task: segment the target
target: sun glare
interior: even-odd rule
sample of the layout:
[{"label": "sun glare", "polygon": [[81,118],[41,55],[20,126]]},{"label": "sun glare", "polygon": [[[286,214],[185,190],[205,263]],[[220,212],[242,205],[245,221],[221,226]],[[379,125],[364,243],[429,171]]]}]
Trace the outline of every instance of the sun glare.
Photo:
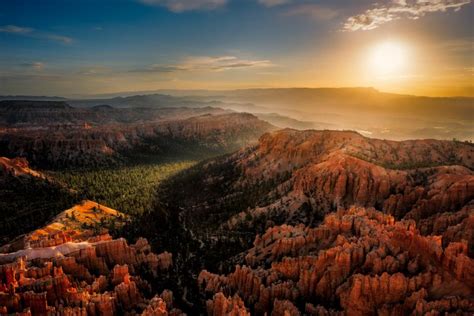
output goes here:
[{"label": "sun glare", "polygon": [[401,75],[404,70],[406,69],[408,61],[408,51],[405,45],[401,43],[395,42],[383,42],[374,46],[371,50],[368,56],[368,62],[371,69],[373,73],[379,76],[392,76]]}]

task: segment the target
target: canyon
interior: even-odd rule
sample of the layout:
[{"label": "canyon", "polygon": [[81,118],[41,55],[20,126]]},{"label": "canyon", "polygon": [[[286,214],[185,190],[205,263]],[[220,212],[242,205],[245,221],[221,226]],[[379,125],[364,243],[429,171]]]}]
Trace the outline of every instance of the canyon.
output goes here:
[{"label": "canyon", "polygon": [[[171,179],[161,186],[162,205],[155,212],[138,221],[141,234],[173,249],[185,249],[174,261],[181,269],[178,279],[191,283],[197,279],[198,285],[192,289],[210,315],[221,315],[240,311],[258,315],[342,314],[357,315],[403,315],[413,312],[420,314],[457,313],[468,314],[473,312],[473,276],[474,180],[473,167],[474,147],[470,143],[430,140],[418,140],[398,142],[366,138],[358,133],[346,131],[308,131],[280,130],[262,135],[257,145],[217,159],[204,162]],[[151,231],[154,222],[169,222],[170,230],[162,235]],[[169,240],[171,230],[181,236]],[[202,188],[194,194],[193,187]]]},{"label": "canyon", "polygon": [[474,0],[10,0],[0,0],[0,316],[474,316]]},{"label": "canyon", "polygon": [[[4,231],[0,251],[0,314],[37,315],[179,315],[183,314],[234,315],[468,315],[474,313],[474,147],[470,142],[432,140],[393,141],[369,138],[352,131],[280,130],[250,114],[230,112],[218,109],[160,109],[162,117],[145,115],[130,122],[119,121],[120,114],[91,116],[98,108],[74,108],[62,102],[25,104],[29,111],[39,111],[37,115],[15,116],[16,120],[4,121],[0,139],[9,146],[1,148],[9,155],[0,158],[1,207],[7,215],[1,222]],[[156,187],[156,198],[151,208],[132,216],[90,200],[54,176],[65,166],[96,168],[132,161],[133,155],[169,155],[198,148],[211,157],[166,178]],[[119,113],[122,109],[100,107],[99,111]],[[25,125],[20,117],[37,123]]]}]

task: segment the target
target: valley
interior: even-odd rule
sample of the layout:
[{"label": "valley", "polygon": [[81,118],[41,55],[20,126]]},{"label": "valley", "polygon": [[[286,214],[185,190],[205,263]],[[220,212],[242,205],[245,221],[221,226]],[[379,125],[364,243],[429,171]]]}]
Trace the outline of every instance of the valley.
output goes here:
[{"label": "valley", "polygon": [[353,315],[384,314],[403,315],[415,310],[421,314],[433,312],[470,314],[473,310],[474,279],[474,146],[470,142],[435,140],[431,139],[398,141],[369,138],[352,131],[279,129],[253,115],[212,108],[180,108],[137,111],[133,120],[125,108],[75,108],[65,103],[28,101],[7,109],[11,119],[4,120],[0,137],[2,154],[11,158],[0,158],[2,205],[2,245],[0,252],[0,313],[105,315],[120,314],[162,315],[200,314],[217,315]]},{"label": "valley", "polygon": [[[248,114],[242,114],[211,107],[196,109],[184,108],[140,109],[115,109],[109,106],[101,106],[90,108],[75,108],[63,101],[37,101],[5,100],[0,102],[0,154],[11,158],[2,158],[2,166],[4,173],[0,190],[2,209],[15,209],[1,220],[1,238],[10,238],[40,226],[73,203],[85,199],[91,199],[119,209],[128,214],[140,214],[151,209],[156,198],[155,191],[160,181],[200,160],[232,151],[257,139],[262,133],[275,127]],[[17,225],[27,219],[28,225]]]}]

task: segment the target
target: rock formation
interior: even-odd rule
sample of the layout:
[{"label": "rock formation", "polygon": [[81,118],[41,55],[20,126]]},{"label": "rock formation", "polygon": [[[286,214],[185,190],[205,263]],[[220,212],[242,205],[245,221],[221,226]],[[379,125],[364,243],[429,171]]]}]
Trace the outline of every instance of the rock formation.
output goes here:
[{"label": "rock formation", "polygon": [[[146,315],[179,315],[171,288],[181,304],[194,313],[205,312],[212,316],[231,315],[469,315],[474,313],[474,147],[467,143],[427,140],[397,142],[369,139],[353,132],[283,130],[263,135],[258,145],[243,149],[233,154],[203,163],[177,176],[160,187],[160,202],[155,213],[151,212],[132,222],[124,215],[91,201],[75,206],[56,217],[51,223],[2,248],[0,256],[0,313],[79,315],[141,314]],[[164,123],[158,127],[145,124],[124,134],[113,134],[126,144],[145,135],[161,134],[195,141],[194,137],[219,144],[227,142],[218,131],[224,129],[233,135],[252,118],[241,115],[226,115],[231,127],[205,116]],[[111,217],[119,227],[123,221],[142,237],[153,237],[153,246],[144,238],[133,238],[133,245],[122,238],[113,239],[107,232],[107,223]],[[153,253],[151,247],[174,252]],[[172,275],[161,283],[159,278]]]},{"label": "rock formation", "polygon": [[7,174],[15,177],[22,176],[29,176],[41,178],[45,178],[45,176],[39,172],[36,171],[29,168],[29,164],[27,160],[23,158],[15,158],[11,159],[4,157],[0,157],[0,176],[4,177]]},{"label": "rock formation", "polygon": [[0,299],[1,313],[30,313],[34,315],[109,315],[128,312],[137,313],[142,311],[146,315],[154,315],[154,310],[162,310],[166,316],[168,308],[173,311],[172,315],[179,315],[180,311],[173,308],[172,292],[164,292],[161,299],[166,301],[164,307],[157,307],[155,300],[150,300],[146,297],[150,291],[150,284],[140,277],[141,273],[148,273],[156,276],[172,267],[172,256],[168,253],[157,255],[153,253],[145,239],[139,239],[136,244],[130,245],[123,239],[112,239],[106,230],[93,229],[94,224],[98,224],[111,217],[124,219],[125,215],[91,201],[85,202],[61,213],[50,224],[27,235],[13,244],[4,246],[0,255]]},{"label": "rock formation", "polygon": [[202,271],[199,277],[200,289],[211,296],[223,291],[232,295],[239,293],[246,306],[250,306],[255,314],[262,315],[271,311],[276,315],[297,315],[304,312],[320,315],[336,314],[343,312],[355,315],[381,314],[404,315],[415,311],[423,315],[434,310],[440,313],[473,312],[474,260],[468,256],[467,241],[453,242],[443,249],[440,237],[420,235],[413,220],[397,221],[391,216],[372,209],[353,207],[326,216],[324,222],[316,228],[286,225],[269,228],[266,233],[256,238],[253,248],[246,252],[245,261],[246,266],[238,266],[233,273],[224,276]]},{"label": "rock formation", "polygon": [[[196,256],[205,255],[208,263],[198,276],[199,292],[210,313],[227,313],[234,297],[241,299],[246,310],[254,315],[296,315],[301,314],[324,315],[384,315],[473,313],[474,239],[473,231],[474,219],[474,146],[468,143],[430,140],[417,140],[400,142],[370,139],[354,132],[281,130],[263,135],[258,145],[203,164],[164,187],[162,197],[167,208],[179,214],[197,245],[202,245]],[[199,192],[194,193],[191,188],[200,187]]]}]

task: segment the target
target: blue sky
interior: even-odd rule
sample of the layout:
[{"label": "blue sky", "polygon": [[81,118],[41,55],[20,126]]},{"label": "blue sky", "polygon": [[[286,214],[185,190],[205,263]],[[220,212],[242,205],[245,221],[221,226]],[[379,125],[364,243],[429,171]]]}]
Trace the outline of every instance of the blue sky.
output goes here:
[{"label": "blue sky", "polygon": [[[434,95],[471,94],[473,69],[473,5],[470,0],[389,0],[381,1],[361,0],[355,1],[277,0],[24,0],[1,0],[0,8],[0,94],[47,94],[64,95],[106,93],[121,91],[167,89],[226,89],[251,87],[322,86],[373,86],[386,91]],[[372,51],[383,41],[389,41],[409,51],[400,67],[387,74],[369,67]]]}]

